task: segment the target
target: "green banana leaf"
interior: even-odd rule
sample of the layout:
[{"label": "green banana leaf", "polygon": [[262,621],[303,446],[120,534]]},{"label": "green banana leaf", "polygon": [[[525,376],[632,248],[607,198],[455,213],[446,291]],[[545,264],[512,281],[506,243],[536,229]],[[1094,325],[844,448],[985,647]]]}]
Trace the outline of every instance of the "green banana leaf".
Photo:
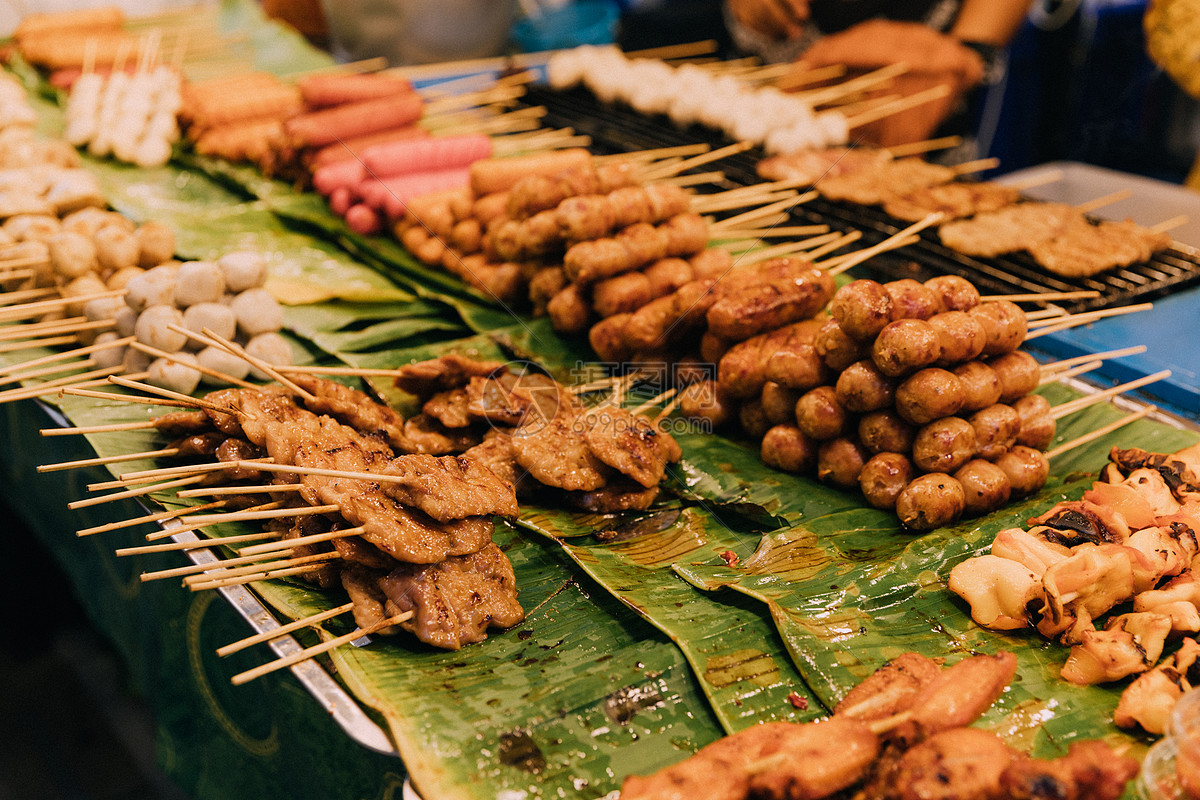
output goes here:
[{"label": "green banana leaf", "polygon": [[[715,739],[721,732],[678,647],[570,566],[559,547],[541,538],[501,524],[494,539],[512,559],[527,620],[459,653],[428,648],[407,636],[375,639],[368,647],[344,647],[332,655],[339,676],[360,701],[386,724],[414,781],[425,796],[447,798],[495,797],[507,789],[530,797],[601,796],[616,789],[626,774],[651,771]],[[344,603],[342,592],[322,592],[290,580],[255,583],[253,589],[285,618],[301,618]],[[85,425],[145,420],[160,409],[115,399],[111,401],[66,396],[55,401],[76,424]],[[88,435],[101,455],[141,452],[161,446],[161,437],[149,430]],[[218,537],[254,531],[247,524],[226,524],[205,531]],[[329,637],[350,631],[351,621],[332,621],[323,627]],[[136,460],[112,468],[115,473],[154,467],[152,461]],[[172,507],[181,501],[166,495],[154,498]]]}]

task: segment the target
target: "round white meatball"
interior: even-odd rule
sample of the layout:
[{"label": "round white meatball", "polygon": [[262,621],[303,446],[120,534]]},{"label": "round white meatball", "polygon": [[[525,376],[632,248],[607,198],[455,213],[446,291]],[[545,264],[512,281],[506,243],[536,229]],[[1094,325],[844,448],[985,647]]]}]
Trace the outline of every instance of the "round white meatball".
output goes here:
[{"label": "round white meatball", "polygon": [[237,251],[223,256],[217,261],[225,277],[226,286],[229,292],[237,293],[249,289],[262,287],[265,283],[268,271],[268,264],[266,258],[260,253],[252,251]]},{"label": "round white meatball", "polygon": [[149,364],[146,381],[156,386],[184,394],[191,394],[198,387],[202,374],[194,368],[196,357],[190,353],[175,353],[169,358],[157,358]]},{"label": "round white meatball", "polygon": [[56,217],[45,214],[18,214],[11,217],[3,223],[3,229],[17,241],[45,241],[60,231],[61,223]]},{"label": "round white meatball", "polygon": [[135,326],[138,317],[138,313],[127,305],[114,315],[116,333],[122,338],[134,335]]},{"label": "round white meatball", "polygon": [[219,266],[213,262],[201,261],[189,261],[181,264],[176,275],[175,301],[177,305],[185,307],[200,303],[218,302],[225,292],[225,277]]},{"label": "round white meatball", "polygon": [[67,280],[71,280],[96,269],[98,265],[96,248],[91,239],[79,233],[60,231],[47,240],[51,265],[56,274]]},{"label": "round white meatball", "polygon": [[186,329],[201,334],[206,328],[217,336],[229,340],[235,339],[237,325],[237,319],[233,310],[228,306],[218,303],[200,303],[188,307],[183,313],[183,324]]},{"label": "round white meatball", "polygon": [[[122,366],[125,358],[127,345],[116,345],[95,350],[91,357],[97,368],[105,369]],[[97,335],[95,345],[101,345],[120,341],[122,337],[117,332],[109,331]]]},{"label": "round white meatball", "polygon": [[[76,298],[103,293],[109,290],[101,279],[94,273],[87,273],[73,280],[59,291],[63,298]],[[73,302],[65,306],[63,310],[66,315],[71,317],[83,315],[84,305],[87,301]]]},{"label": "round white meatball", "polygon": [[102,270],[117,270],[138,264],[139,247],[136,239],[133,234],[114,225],[109,225],[96,232],[94,239],[98,260]]},{"label": "round white meatball", "polygon": [[83,308],[83,312],[88,321],[115,320],[120,313],[128,308],[120,297],[104,297],[94,299],[86,303]]},{"label": "round white meatball", "polygon": [[[195,356],[200,366],[235,379],[245,379],[250,371],[250,364],[244,359],[227,351],[221,347],[209,346],[199,351]],[[211,375],[204,374],[201,379],[206,383],[217,385],[224,385],[228,381],[222,381]]]},{"label": "round white meatball", "polygon": [[175,283],[170,273],[156,268],[131,277],[126,285],[125,301],[134,310],[139,312],[151,306],[174,305]]},{"label": "round white meatball", "polygon": [[[293,364],[293,353],[292,348],[288,340],[278,333],[272,332],[260,334],[251,339],[245,346],[246,353],[273,366],[285,366]],[[257,369],[252,367],[249,373],[256,378],[263,380],[269,380],[270,376]]]},{"label": "round white meatball", "polygon": [[64,216],[61,221],[62,230],[78,233],[89,237],[93,237],[102,228],[109,224],[109,218],[110,212],[93,206],[89,206]]},{"label": "round white meatball", "polygon": [[123,363],[123,371],[128,375],[145,373],[148,369],[153,359],[147,354],[132,347],[125,348]]},{"label": "round white meatball", "polygon": [[236,316],[238,328],[248,336],[253,337],[260,334],[279,330],[282,326],[282,308],[270,293],[263,288],[245,290],[233,298],[230,305]]},{"label": "round white meatball", "polygon": [[172,353],[181,350],[189,339],[185,334],[172,330],[169,326],[183,327],[183,314],[173,306],[155,305],[144,310],[139,316],[135,324],[134,334],[142,344]]},{"label": "round white meatball", "polygon": [[117,290],[126,288],[130,280],[136,276],[143,274],[144,270],[137,267],[126,267],[115,271],[109,276],[105,282],[110,289]]},{"label": "round white meatball", "polygon": [[172,259],[174,255],[176,243],[175,235],[171,228],[160,222],[151,221],[144,224],[137,229],[134,234],[139,246],[138,265],[144,268],[150,268]]}]

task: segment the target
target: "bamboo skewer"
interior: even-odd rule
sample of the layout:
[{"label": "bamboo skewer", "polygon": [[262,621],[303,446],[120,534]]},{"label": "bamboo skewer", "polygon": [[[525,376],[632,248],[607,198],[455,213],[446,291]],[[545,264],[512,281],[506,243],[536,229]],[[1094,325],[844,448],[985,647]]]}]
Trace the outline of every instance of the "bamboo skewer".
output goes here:
[{"label": "bamboo skewer", "polygon": [[[6,325],[0,328],[0,340],[9,341],[20,339],[32,339],[40,337],[62,334],[72,334],[72,340],[80,332],[90,330],[110,328],[115,324],[115,320],[107,320],[89,321],[84,317],[73,317],[62,319],[16,325]],[[33,346],[26,343],[25,347]]]},{"label": "bamboo skewer", "polygon": [[1148,228],[1152,233],[1165,233],[1182,226],[1186,224],[1189,219],[1187,215],[1179,215],[1158,223]]},{"label": "bamboo skewer", "polygon": [[150,384],[130,379],[122,376],[114,375],[109,378],[111,383],[130,389],[140,390],[167,400],[172,400],[181,406],[197,408],[205,408],[220,413],[233,413],[230,408],[218,406],[206,400],[197,398]]},{"label": "bamboo skewer", "polygon": [[11,344],[0,345],[0,353],[5,353],[30,349],[37,347],[49,347],[77,343],[79,339],[75,334],[69,335],[53,336],[40,339],[29,339]]},{"label": "bamboo skewer", "polygon": [[[234,557],[196,564],[191,564],[174,568],[142,573],[139,578],[143,582],[147,582],[176,577],[184,577],[210,571],[219,570],[227,567],[239,566],[263,561],[263,556],[250,556],[248,557]],[[265,569],[268,565],[263,564],[259,566]]]},{"label": "bamboo skewer", "polygon": [[1105,318],[1143,311],[1152,308],[1152,303],[1141,304],[1081,313],[1062,317],[1036,321],[1029,323],[1030,328],[1037,328],[1027,333],[1026,341]]},{"label": "bamboo skewer", "polygon": [[962,144],[962,136],[949,136],[919,141],[885,148],[894,158],[899,158],[927,153],[935,150],[952,148]]},{"label": "bamboo skewer", "polygon": [[390,626],[399,624],[410,619],[414,614],[410,611],[378,622],[365,628],[360,628],[350,633],[329,640],[322,643],[233,676],[231,680],[234,685],[241,685],[270,673],[305,661],[315,656],[379,631]]},{"label": "bamboo skewer", "polygon": [[610,389],[621,378],[613,377],[599,380],[579,385],[568,387],[570,393],[577,395],[598,391],[605,391]]},{"label": "bamboo skewer", "polygon": [[1110,388],[1096,393],[1067,402],[1055,407],[1051,412],[1050,417],[1056,420],[1114,396],[1162,380],[1171,376],[1171,370],[1167,369]]},{"label": "bamboo skewer", "polygon": [[783,257],[808,250],[841,238],[841,234],[834,232],[804,240],[793,242],[786,242],[764,248],[748,251],[738,259],[738,267],[757,264],[774,258]]},{"label": "bamboo skewer", "polygon": [[996,301],[1005,300],[1013,302],[1034,301],[1051,301],[1077,299],[1087,299],[1099,297],[1101,292],[1094,290],[1016,294],[982,296],[980,301]]},{"label": "bamboo skewer", "polygon": [[217,649],[216,653],[220,658],[242,650],[254,645],[266,642],[319,623],[353,610],[354,604],[351,602],[292,622],[229,644]]},{"label": "bamboo skewer", "polygon": [[668,177],[693,168],[748,150],[755,145],[751,142],[739,142],[689,158],[675,165],[665,168],[652,168],[643,175],[644,180],[648,181]]},{"label": "bamboo skewer", "polygon": [[62,297],[46,300],[32,302],[0,308],[0,322],[13,321],[37,316],[69,305],[84,304],[92,300],[125,296],[126,291],[122,290],[112,290],[71,297]]},{"label": "bamboo skewer", "polygon": [[656,59],[664,60],[688,58],[714,53],[718,50],[719,44],[716,40],[709,39],[686,43],[669,45],[626,52],[625,56],[629,58]]},{"label": "bamboo skewer", "polygon": [[738,266],[760,262],[779,255],[784,255],[807,250],[840,238],[842,234],[836,231],[800,240],[779,243],[765,248],[761,247],[761,240],[736,240],[725,244],[721,247],[733,253],[740,253],[738,260]]},{"label": "bamboo skewer", "polygon": [[253,542],[268,538],[276,538],[280,535],[276,532],[264,530],[260,532],[221,537],[202,538],[191,540],[139,546],[117,549],[115,555],[121,557],[163,552],[184,551],[196,549],[207,549],[217,546],[228,546],[234,544]]},{"label": "bamboo skewer", "polygon": [[[136,337],[132,336],[101,344],[95,344],[34,359],[23,363],[0,368],[0,376],[9,375],[18,372],[78,356],[116,347],[124,346],[135,341]],[[15,379],[25,379],[19,376]]]},{"label": "bamboo skewer", "polygon": [[809,251],[806,255],[810,260],[815,261],[820,258],[843,247],[856,241],[862,237],[862,231],[855,230],[843,235],[838,239],[833,240],[826,244]]},{"label": "bamboo skewer", "polygon": [[1092,360],[1058,372],[1044,373],[1039,380],[1039,385],[1056,382],[1095,370],[1103,366],[1103,361],[1099,360]]},{"label": "bamboo skewer", "polygon": [[712,171],[703,173],[685,174],[656,181],[659,184],[669,184],[680,187],[687,187],[704,184],[717,184],[725,179],[725,173],[721,171]]},{"label": "bamboo skewer", "polygon": [[[151,542],[175,536],[182,533],[196,531],[211,523],[193,524],[174,526],[145,535],[146,540]],[[247,508],[238,513],[247,513],[262,514],[275,511],[284,507],[282,502],[276,501]]]},{"label": "bamboo skewer", "polygon": [[829,225],[810,225],[808,226],[784,226],[774,227],[734,229],[722,228],[720,232],[722,239],[727,238],[731,240],[771,238],[794,236],[803,236],[828,233]]},{"label": "bamboo skewer", "polygon": [[883,84],[907,72],[910,67],[905,63],[899,62],[888,65],[833,86],[813,90],[796,94],[812,106],[818,106],[848,95]]},{"label": "bamboo skewer", "polygon": [[999,166],[1000,162],[998,158],[984,158],[960,163],[953,166],[952,170],[956,176],[960,176],[995,168]]},{"label": "bamboo skewer", "polygon": [[[276,567],[263,571],[234,576],[214,577],[209,580],[198,580],[185,584],[190,591],[196,592],[242,585],[270,579],[286,577],[311,572],[320,565],[315,565],[311,564],[288,567]],[[330,556],[322,560],[336,560],[331,557],[337,554],[325,554]]]},{"label": "bamboo skewer", "polygon": [[277,542],[255,545],[238,550],[238,555],[252,555],[269,552],[287,547],[296,547],[325,542],[362,535],[366,531],[364,526],[359,527],[336,530],[288,539],[282,539]]},{"label": "bamboo skewer", "polygon": [[292,549],[284,549],[262,554],[244,557],[248,562],[261,561],[264,557],[271,558],[283,555],[290,557],[264,563],[250,563],[225,569],[214,570],[219,574],[210,574],[212,565],[219,567],[239,560],[243,557],[228,558],[214,563],[205,564],[211,568],[202,572],[194,572],[184,576],[184,584],[194,590],[199,590],[196,586],[212,582],[225,584],[229,579],[241,579],[261,573],[267,573],[278,570],[311,565],[326,561],[338,560],[342,558],[341,554],[335,551],[331,551],[303,556],[291,556]]},{"label": "bamboo skewer", "polygon": [[791,91],[810,84],[842,77],[846,71],[846,67],[842,65],[830,65],[830,66],[797,72],[781,77],[776,83],[776,87],[783,91]]},{"label": "bamboo skewer", "polygon": [[315,516],[323,514],[338,513],[341,509],[336,503],[316,506],[283,507],[260,510],[249,510],[230,512],[219,514],[204,514],[180,517],[179,522],[184,525],[191,527],[201,527],[212,525],[280,518],[287,517]]},{"label": "bamboo skewer", "polygon": [[177,477],[200,476],[234,467],[243,468],[252,467],[259,470],[266,463],[270,461],[270,456],[259,459],[242,460],[231,462],[217,462],[162,468],[122,474],[118,480],[87,485],[90,491],[97,491],[112,488],[119,488],[166,479],[173,479]]},{"label": "bamboo skewer", "polygon": [[754,206],[762,206],[757,210],[764,214],[778,210],[785,209],[804,201],[798,199],[802,196],[797,190],[786,190],[780,192],[757,194],[740,193],[733,196],[714,195],[711,199],[701,197],[691,202],[692,210],[704,214]]},{"label": "bamboo skewer", "polygon": [[19,374],[0,377],[0,385],[29,381],[64,372],[82,369],[95,366],[95,359],[87,358],[82,360],[69,363],[50,365]]},{"label": "bamboo skewer", "polygon": [[[185,366],[208,376],[232,385],[250,389],[257,390],[261,387],[253,383],[202,365],[198,363],[190,363]],[[176,358],[176,355],[135,341],[130,345],[135,349],[146,354],[172,361]]]},{"label": "bamboo skewer", "polygon": [[1143,353],[1148,349],[1144,344],[1131,347],[1091,354],[1087,354],[1060,360],[1043,365],[1041,369],[1044,374],[1066,369],[1082,363],[1086,363],[1096,360],[1100,361]]},{"label": "bamboo skewer", "polygon": [[[0,307],[18,304],[56,294],[57,290],[49,289],[31,289],[4,293],[0,300]],[[29,277],[33,277],[32,271],[22,270],[17,273],[7,273],[0,275],[0,280]]]},{"label": "bamboo skewer", "polygon": [[702,143],[697,144],[658,148],[626,153],[620,153],[594,157],[593,161],[598,164],[603,164],[615,161],[655,161],[678,156],[686,157],[705,153],[711,150],[710,144]]},{"label": "bamboo skewer", "polygon": [[1074,207],[1080,213],[1085,214],[1111,204],[1127,199],[1132,195],[1132,191],[1128,189],[1123,189],[1078,205]]},{"label": "bamboo skewer", "polygon": [[851,130],[855,128],[916,107],[928,102],[947,96],[950,92],[950,86],[944,84],[907,96],[900,100],[876,108],[847,119],[847,125]]},{"label": "bamboo skewer", "polygon": [[648,400],[631,410],[631,413],[638,415],[643,414],[652,407],[656,406],[664,401],[674,398],[678,391],[678,388],[671,388]]},{"label": "bamboo skewer", "polygon": [[922,230],[936,224],[942,220],[944,216],[940,211],[927,216],[923,219],[910,225],[875,245],[858,251],[851,254],[822,262],[813,263],[815,267],[821,268],[829,267],[830,275],[837,275],[857,265],[882,252],[899,247],[910,237]]},{"label": "bamboo skewer", "polygon": [[158,491],[162,491],[182,486],[193,485],[207,479],[201,475],[169,481],[160,484],[145,486],[135,489],[131,489],[99,497],[88,498],[68,503],[67,508],[73,510],[98,505],[109,502],[143,496]]},{"label": "bamboo skewer", "polygon": [[[734,228],[741,224],[780,212],[788,212],[796,206],[807,202],[816,196],[815,192],[801,194],[793,190],[787,190],[781,199],[769,198],[775,201],[746,212],[723,220],[721,225],[714,223],[710,228],[710,235],[719,235],[725,228]],[[720,210],[745,207],[758,201],[752,198],[733,198],[720,205],[703,208],[703,213]]]},{"label": "bamboo skewer", "polygon": [[1156,406],[1148,405],[1122,418],[1081,436],[1045,453],[1045,458],[1050,459],[1102,437],[1148,415],[1156,410]]},{"label": "bamboo skewer", "polygon": [[72,375],[62,378],[48,381],[31,387],[0,392],[0,403],[21,400],[32,399],[50,394],[62,393],[73,394],[77,393],[77,387],[84,385],[103,385],[114,373],[122,370],[123,366],[115,366]]},{"label": "bamboo skewer", "polygon": [[183,498],[214,496],[264,494],[276,492],[296,491],[302,489],[305,484],[299,483],[275,484],[219,486],[207,487],[199,489],[181,491],[176,495]]},{"label": "bamboo skewer", "polygon": [[1040,174],[1030,176],[1024,180],[1020,181],[1005,182],[1006,185],[1018,191],[1023,191],[1040,186],[1047,185],[1062,180],[1065,174],[1062,170],[1057,168],[1044,171]]},{"label": "bamboo skewer", "polygon": [[37,466],[36,472],[41,473],[93,466],[120,463],[146,458],[167,457],[178,455],[180,448],[165,448],[158,450],[85,459],[42,465]]},{"label": "bamboo skewer", "polygon": [[1058,306],[1051,305],[1051,306],[1034,311],[1026,312],[1025,317],[1028,322],[1039,320],[1056,318],[1060,319],[1068,315],[1066,310]]},{"label": "bamboo skewer", "polygon": [[155,420],[147,420],[142,422],[116,423],[94,426],[86,426],[63,428],[40,429],[40,434],[45,437],[72,435],[88,435],[98,433],[153,429],[155,425]]},{"label": "bamboo skewer", "polygon": [[100,533],[146,524],[174,519],[199,510],[206,510],[227,507],[227,501],[218,501],[200,506],[175,509],[111,523],[80,530],[76,532],[77,537],[83,537]]},{"label": "bamboo skewer", "polygon": [[202,334],[198,335],[193,332],[179,326],[169,325],[169,328],[202,342],[219,346],[234,355],[245,360],[263,373],[271,377],[297,395],[311,402],[317,400],[313,395],[290,380],[271,365],[251,355],[240,346],[216,334],[208,328],[203,329]]}]

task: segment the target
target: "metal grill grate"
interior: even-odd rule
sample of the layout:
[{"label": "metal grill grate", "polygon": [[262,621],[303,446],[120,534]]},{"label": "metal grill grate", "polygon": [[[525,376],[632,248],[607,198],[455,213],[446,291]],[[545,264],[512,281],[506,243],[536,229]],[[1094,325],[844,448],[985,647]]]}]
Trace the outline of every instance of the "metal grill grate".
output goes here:
[{"label": "metal grill grate", "polygon": [[[1025,253],[983,260],[964,255],[943,246],[934,231],[924,231],[918,243],[872,259],[869,269],[888,280],[904,277],[922,279],[939,274],[957,274],[974,282],[981,290],[996,294],[1095,290],[1101,293],[1097,298],[1060,304],[1072,312],[1139,303],[1159,297],[1185,286],[1200,284],[1200,252],[1184,246],[1157,253],[1151,261],[1085,278],[1066,278],[1048,273]],[[547,107],[546,126],[569,127],[592,138],[594,150],[601,153],[615,153],[703,142],[719,147],[732,142],[718,131],[699,126],[682,129],[665,117],[649,117],[622,106],[602,104],[586,89],[559,91],[532,85],[524,99],[527,104]],[[876,208],[834,203],[819,198],[796,208],[792,215],[805,224],[827,224],[838,230],[861,229],[865,244],[875,243],[907,226]],[[727,189],[760,182],[754,166],[764,153],[758,147],[703,167],[725,172]]]}]

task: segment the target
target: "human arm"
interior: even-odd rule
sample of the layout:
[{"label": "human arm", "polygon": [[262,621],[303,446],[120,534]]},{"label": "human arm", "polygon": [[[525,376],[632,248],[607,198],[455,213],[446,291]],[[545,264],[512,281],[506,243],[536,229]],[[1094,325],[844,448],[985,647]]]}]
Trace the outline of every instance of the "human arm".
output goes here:
[{"label": "human arm", "polygon": [[974,42],[1000,48],[1006,47],[1018,30],[1032,4],[1032,0],[965,0],[949,33],[959,41]]},{"label": "human arm", "polygon": [[783,39],[794,38],[800,35],[810,15],[808,0],[726,0],[728,11],[738,23],[772,39]]}]

